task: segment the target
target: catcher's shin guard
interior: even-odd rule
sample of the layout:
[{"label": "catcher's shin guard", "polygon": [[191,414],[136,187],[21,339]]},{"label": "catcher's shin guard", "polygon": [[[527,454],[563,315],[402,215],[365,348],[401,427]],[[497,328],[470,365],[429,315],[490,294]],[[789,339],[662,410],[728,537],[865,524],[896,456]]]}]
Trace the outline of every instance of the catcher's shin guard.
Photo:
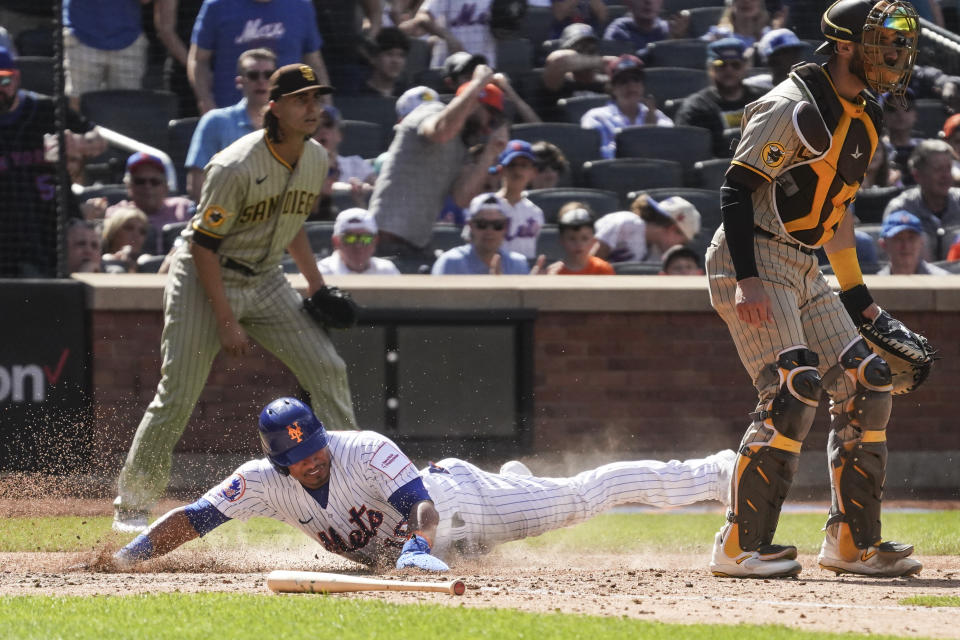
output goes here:
[{"label": "catcher's shin guard", "polygon": [[880,543],[881,535],[880,509],[887,457],[886,426],[892,407],[890,370],[886,363],[873,352],[862,339],[857,338],[842,353],[838,362],[843,374],[855,384],[855,392],[850,398],[840,404],[839,411],[834,414],[833,427],[828,440],[828,455],[830,464],[833,499],[828,526],[835,525],[838,551],[841,557],[856,558],[858,551]]},{"label": "catcher's shin guard", "polygon": [[724,550],[731,558],[744,551],[763,550],[777,556],[772,543],[782,505],[797,470],[801,446],[812,425],[822,392],[821,380],[817,372],[818,359],[816,354],[803,347],[795,347],[779,353],[777,362],[772,367],[778,377],[777,393],[762,409],[753,415],[754,421],[743,440],[734,472],[731,509],[727,519],[736,526],[724,539]]}]

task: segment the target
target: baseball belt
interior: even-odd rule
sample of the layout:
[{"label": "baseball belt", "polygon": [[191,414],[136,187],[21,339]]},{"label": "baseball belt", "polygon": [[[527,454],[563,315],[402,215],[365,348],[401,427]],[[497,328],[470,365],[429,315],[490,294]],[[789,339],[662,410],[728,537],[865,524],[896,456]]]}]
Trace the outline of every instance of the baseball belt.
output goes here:
[{"label": "baseball belt", "polygon": [[754,227],[755,234],[763,236],[774,240],[780,243],[800,251],[805,254],[809,255],[813,255],[815,250],[797,243],[790,242],[778,235],[766,229],[759,226]]},{"label": "baseball belt", "polygon": [[248,276],[254,276],[258,274],[254,269],[228,257],[221,260],[221,266],[244,274]]}]

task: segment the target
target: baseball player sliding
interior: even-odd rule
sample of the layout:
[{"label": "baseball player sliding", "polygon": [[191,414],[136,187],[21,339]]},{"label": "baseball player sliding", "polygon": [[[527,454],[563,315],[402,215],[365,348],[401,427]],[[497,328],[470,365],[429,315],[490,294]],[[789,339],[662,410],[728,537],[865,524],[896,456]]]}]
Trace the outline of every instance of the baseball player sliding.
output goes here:
[{"label": "baseball player sliding", "polygon": [[[711,302],[728,326],[740,356],[757,389],[760,401],[742,441],[731,487],[732,502],[726,525],[717,533],[710,567],[715,575],[738,577],[794,576],[800,572],[796,547],[772,544],[781,508],[797,468],[802,443],[810,430],[823,391],[830,395],[832,427],[827,448],[833,499],[818,562],[825,569],[871,576],[902,576],[918,573],[923,565],[911,557],[912,545],[881,541],[880,508],[887,456],[886,428],[891,409],[891,391],[904,392],[918,385],[929,369],[931,351],[925,341],[881,310],[873,301],[863,281],[855,249],[853,218],[847,213],[878,143],[881,110],[867,90],[890,91],[902,100],[916,58],[919,29],[917,14],[909,3],[895,0],[838,0],[824,12],[821,27],[828,40],[817,51],[831,55],[826,65],[807,64],[794,67],[788,78],[745,109],[740,142],[722,188],[723,222],[706,254]],[[902,384],[877,352],[896,345],[913,354],[921,370],[909,370],[910,380]],[[823,246],[842,288],[839,298],[830,290],[812,251]]]},{"label": "baseball player sliding", "polygon": [[725,500],[735,453],[729,449],[702,459],[669,462],[647,461],[611,463],[569,478],[541,478],[532,476],[523,464],[516,461],[506,463],[499,474],[488,473],[467,462],[452,457],[418,470],[390,439],[370,431],[327,431],[309,407],[295,399],[282,397],[266,406],[259,416],[259,434],[265,458],[244,463],[232,475],[193,504],[170,511],[113,556],[122,569],[166,553],[233,518],[270,517],[299,529],[330,551],[361,563],[442,571],[448,568],[445,561],[454,555],[482,553],[499,544],[579,523],[616,505],[632,502],[667,508],[707,500]]},{"label": "baseball player sliding", "polygon": [[295,64],[279,68],[270,78],[270,99],[262,130],[245,135],[216,155],[208,164],[197,214],[184,234],[187,241],[175,254],[164,296],[165,325],[162,336],[162,376],[156,394],[139,425],[119,479],[114,519],[115,530],[133,532],[145,530],[148,512],[169,483],[172,451],[183,431],[203,387],[213,361],[221,348],[235,357],[246,354],[251,336],[290,368],[318,406],[323,406],[329,424],[338,429],[356,428],[345,367],[325,332],[304,311],[304,301],[287,281],[278,265],[286,249],[307,281],[308,292],[316,300],[330,293],[318,269],[303,226],[328,172],[327,152],[310,138],[319,123],[319,99],[333,89],[318,82],[310,66]]}]

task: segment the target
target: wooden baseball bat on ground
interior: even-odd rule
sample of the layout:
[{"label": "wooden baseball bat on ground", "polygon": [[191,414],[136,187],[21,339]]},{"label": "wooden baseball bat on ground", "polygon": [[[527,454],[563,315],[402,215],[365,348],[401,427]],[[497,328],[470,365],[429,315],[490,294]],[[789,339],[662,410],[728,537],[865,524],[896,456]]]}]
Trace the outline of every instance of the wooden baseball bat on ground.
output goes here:
[{"label": "wooden baseball bat on ground", "polygon": [[284,570],[276,570],[267,575],[267,587],[275,592],[302,593],[335,593],[365,591],[415,591],[448,593],[452,595],[464,595],[465,585],[462,580],[453,580],[445,582],[423,582],[379,579],[331,573]]}]

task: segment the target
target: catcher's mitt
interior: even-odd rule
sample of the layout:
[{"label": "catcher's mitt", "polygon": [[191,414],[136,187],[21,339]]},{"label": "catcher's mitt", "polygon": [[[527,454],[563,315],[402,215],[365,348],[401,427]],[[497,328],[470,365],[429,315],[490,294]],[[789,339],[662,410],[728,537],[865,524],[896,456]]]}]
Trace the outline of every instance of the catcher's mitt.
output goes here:
[{"label": "catcher's mitt", "polygon": [[311,297],[304,300],[303,309],[319,324],[325,328],[333,328],[344,329],[352,327],[357,323],[359,309],[350,294],[334,286],[325,286],[315,292]]},{"label": "catcher's mitt", "polygon": [[912,331],[899,321],[886,312],[882,310],[873,322],[863,322],[859,327],[859,332],[874,352],[886,361],[891,370],[894,395],[906,394],[914,390],[924,382],[929,374],[937,351],[929,343],[925,337]]}]

